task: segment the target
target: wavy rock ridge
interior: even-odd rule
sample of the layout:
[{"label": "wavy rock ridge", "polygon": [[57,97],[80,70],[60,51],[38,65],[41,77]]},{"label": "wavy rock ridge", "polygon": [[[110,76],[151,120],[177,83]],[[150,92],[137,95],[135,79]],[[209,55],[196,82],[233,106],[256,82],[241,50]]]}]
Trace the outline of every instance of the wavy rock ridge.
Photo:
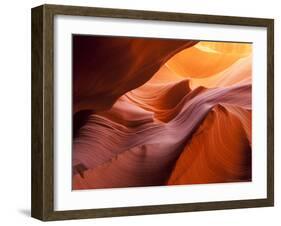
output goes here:
[{"label": "wavy rock ridge", "polygon": [[74,107],[73,168],[73,189],[113,188],[139,186],[194,184],[251,181],[251,44],[212,42],[200,42],[181,40],[167,40],[161,39],[82,36],[77,35],[73,40],[73,82],[74,86],[73,103]]}]

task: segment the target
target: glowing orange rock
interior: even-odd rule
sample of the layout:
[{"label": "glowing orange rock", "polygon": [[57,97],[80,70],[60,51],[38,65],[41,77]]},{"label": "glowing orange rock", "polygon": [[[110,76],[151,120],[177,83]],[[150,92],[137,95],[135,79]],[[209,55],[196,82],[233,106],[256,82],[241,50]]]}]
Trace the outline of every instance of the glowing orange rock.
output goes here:
[{"label": "glowing orange rock", "polygon": [[[248,137],[251,137],[250,133],[251,123],[251,111],[240,109],[242,108],[218,105],[208,115],[187,144],[176,164],[167,183],[170,185],[175,184],[191,184],[242,181],[251,181],[251,146]],[[231,112],[235,112],[239,111],[240,115]],[[244,117],[244,121],[241,121],[240,117]]]},{"label": "glowing orange rock", "polygon": [[205,42],[203,41],[198,43],[194,46],[188,49],[186,49],[178,53],[166,63],[170,69],[179,75],[188,78],[203,78],[207,77],[212,76],[224,70],[234,63],[239,59],[248,56],[251,52],[251,44],[246,44],[218,42]]}]

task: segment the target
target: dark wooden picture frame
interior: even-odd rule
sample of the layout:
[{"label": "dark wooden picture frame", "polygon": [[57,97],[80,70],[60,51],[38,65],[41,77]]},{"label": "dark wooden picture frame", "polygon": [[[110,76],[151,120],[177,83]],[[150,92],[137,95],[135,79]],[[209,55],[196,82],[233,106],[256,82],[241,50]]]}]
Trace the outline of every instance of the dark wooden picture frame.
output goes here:
[{"label": "dark wooden picture frame", "polygon": [[[153,214],[194,211],[227,209],[274,206],[274,19],[269,19],[238,17],[175,13],[113,9],[68,6],[52,5],[43,5],[32,9],[32,190],[31,213],[32,217],[45,221],[57,220],[107,217],[133,215]],[[190,203],[162,205],[96,209],[60,211],[54,211],[54,158],[53,141],[54,119],[53,113],[54,109],[53,98],[54,100],[54,64],[53,60],[54,46],[54,15],[92,16],[99,17],[120,18],[163,21],[191,22],[198,23],[250,26],[261,27],[267,28],[267,198],[263,199],[255,199],[232,201],[222,201],[198,203]]]}]

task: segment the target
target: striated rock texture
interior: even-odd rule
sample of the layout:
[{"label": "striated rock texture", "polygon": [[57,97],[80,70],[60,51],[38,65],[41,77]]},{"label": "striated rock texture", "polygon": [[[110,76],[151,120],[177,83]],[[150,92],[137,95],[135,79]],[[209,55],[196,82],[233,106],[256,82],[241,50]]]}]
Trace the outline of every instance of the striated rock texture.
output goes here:
[{"label": "striated rock texture", "polygon": [[251,44],[160,39],[73,35],[73,189],[114,188],[139,186],[195,184],[251,181],[251,85],[252,49]]}]

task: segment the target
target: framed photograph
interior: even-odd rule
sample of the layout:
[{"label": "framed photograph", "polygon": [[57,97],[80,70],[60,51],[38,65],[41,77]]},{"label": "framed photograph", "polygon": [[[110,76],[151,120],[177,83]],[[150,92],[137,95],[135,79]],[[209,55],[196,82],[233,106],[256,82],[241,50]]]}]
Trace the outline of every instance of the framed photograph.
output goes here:
[{"label": "framed photograph", "polygon": [[273,206],[274,201],[274,19],[205,15],[53,5],[43,5],[32,9],[32,216],[43,221],[149,214]]}]

